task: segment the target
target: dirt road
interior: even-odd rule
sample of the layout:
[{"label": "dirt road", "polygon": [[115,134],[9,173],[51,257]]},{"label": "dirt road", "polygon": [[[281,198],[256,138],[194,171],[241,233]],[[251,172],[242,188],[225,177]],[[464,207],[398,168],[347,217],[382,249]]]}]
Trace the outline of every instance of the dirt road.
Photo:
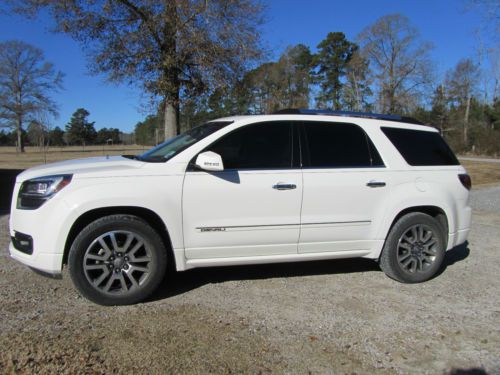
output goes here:
[{"label": "dirt road", "polygon": [[252,373],[389,374],[394,373],[465,374],[464,370],[477,370],[476,374],[500,374],[500,226],[499,187],[474,192],[473,203],[476,207],[469,244],[447,253],[444,272],[432,280],[420,285],[403,285],[389,279],[371,261],[353,260],[209,269],[169,275],[161,291],[146,303],[128,307],[106,308],[92,304],[79,296],[72,287],[68,275],[61,280],[47,279],[12,261],[7,254],[8,234],[7,215],[0,217],[0,373],[162,373]]}]

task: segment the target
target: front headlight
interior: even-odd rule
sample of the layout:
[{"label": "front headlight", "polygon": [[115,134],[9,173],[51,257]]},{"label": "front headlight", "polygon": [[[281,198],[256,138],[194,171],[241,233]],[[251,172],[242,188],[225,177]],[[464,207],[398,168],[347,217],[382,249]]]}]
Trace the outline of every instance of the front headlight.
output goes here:
[{"label": "front headlight", "polygon": [[36,209],[43,205],[43,204],[71,182],[72,175],[56,175],[52,176],[48,176],[33,179],[23,182],[18,195],[17,204],[17,209]]}]

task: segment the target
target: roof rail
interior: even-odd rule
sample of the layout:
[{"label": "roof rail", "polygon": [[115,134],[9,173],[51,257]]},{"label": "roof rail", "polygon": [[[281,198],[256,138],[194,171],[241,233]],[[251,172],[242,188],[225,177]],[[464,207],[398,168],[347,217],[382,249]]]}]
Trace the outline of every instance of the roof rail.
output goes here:
[{"label": "roof rail", "polygon": [[335,116],[356,117],[372,119],[377,119],[389,121],[400,122],[423,125],[423,123],[411,117],[402,116],[398,115],[386,114],[382,114],[367,112],[361,112],[343,111],[323,109],[299,109],[291,108],[289,109],[284,109],[273,112],[272,114],[292,114],[315,115],[326,115]]}]

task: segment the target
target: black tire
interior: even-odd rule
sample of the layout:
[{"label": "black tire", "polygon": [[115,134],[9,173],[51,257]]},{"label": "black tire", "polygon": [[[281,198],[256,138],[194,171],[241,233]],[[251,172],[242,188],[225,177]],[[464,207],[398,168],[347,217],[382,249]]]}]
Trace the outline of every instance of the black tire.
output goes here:
[{"label": "black tire", "polygon": [[70,276],[75,286],[84,297],[100,305],[125,305],[137,303],[143,300],[153,293],[163,279],[166,271],[167,261],[167,252],[164,244],[158,233],[142,219],[131,215],[110,215],[98,219],[86,226],[78,235],[73,242],[69,252],[68,264]]},{"label": "black tire", "polygon": [[[385,242],[379,261],[379,265],[386,275],[402,283],[417,283],[426,281],[432,278],[439,270],[443,261],[446,249],[446,245],[445,232],[441,224],[431,216],[423,213],[415,212],[403,216],[394,224],[389,233]],[[425,239],[429,236],[432,236],[427,240]],[[415,237],[415,230],[417,234]]]}]

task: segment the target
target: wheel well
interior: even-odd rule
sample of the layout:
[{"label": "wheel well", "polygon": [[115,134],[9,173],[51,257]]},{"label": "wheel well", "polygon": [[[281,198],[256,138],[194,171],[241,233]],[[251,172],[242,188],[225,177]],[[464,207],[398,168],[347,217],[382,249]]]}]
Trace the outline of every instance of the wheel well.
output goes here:
[{"label": "wheel well", "polygon": [[398,213],[394,219],[388,232],[389,233],[392,228],[397,221],[403,216],[409,213],[418,212],[424,213],[435,218],[439,222],[443,229],[443,235],[447,242],[448,234],[448,220],[446,214],[442,208],[435,206],[416,206],[414,207],[410,207],[405,209]]},{"label": "wheel well", "polygon": [[161,237],[167,249],[167,263],[170,267],[172,264],[175,268],[175,262],[173,256],[171,241],[168,231],[162,219],[153,211],[142,207],[130,206],[118,206],[116,207],[108,207],[91,210],[83,214],[73,223],[66,240],[63,259],[63,264],[67,264],[67,260],[70,248],[74,240],[80,231],[93,221],[105,216],[119,214],[123,214],[136,216],[144,220],[153,228],[154,228]]}]

